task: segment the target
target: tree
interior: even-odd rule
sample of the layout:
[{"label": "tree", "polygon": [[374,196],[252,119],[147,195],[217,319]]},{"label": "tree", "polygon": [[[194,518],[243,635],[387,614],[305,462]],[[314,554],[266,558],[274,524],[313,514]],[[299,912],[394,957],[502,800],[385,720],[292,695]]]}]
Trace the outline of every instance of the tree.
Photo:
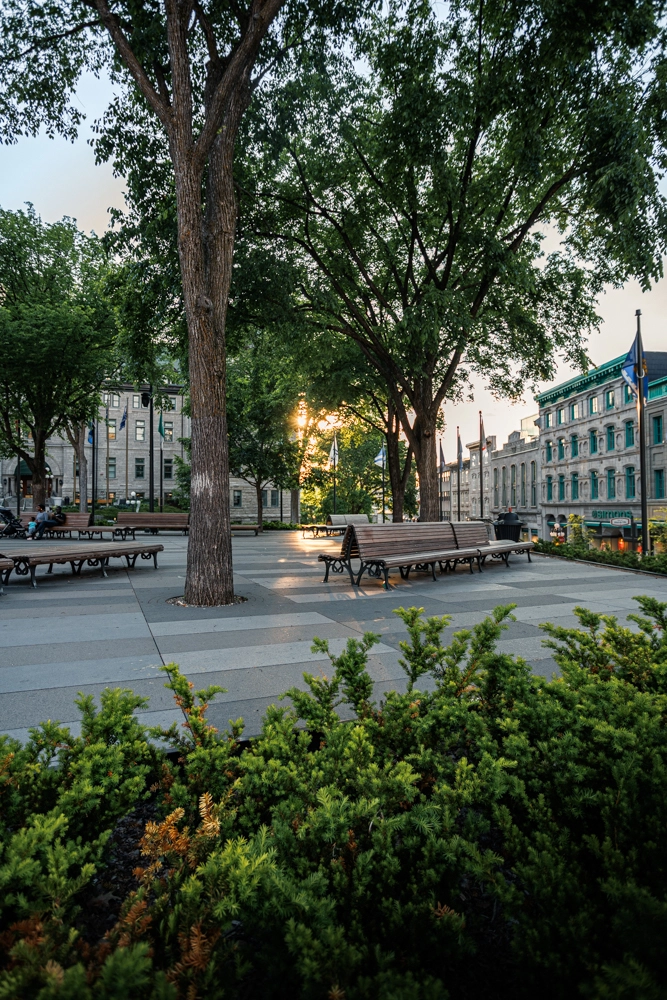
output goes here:
[{"label": "tree", "polygon": [[166,0],[164,6],[146,2],[90,0],[52,5],[38,0],[7,0],[0,15],[0,85],[4,93],[0,107],[0,128],[7,142],[41,128],[74,136],[82,114],[67,102],[83,68],[109,67],[122,92],[110,106],[106,121],[108,142],[115,150],[129,119],[151,120],[134,148],[122,150],[125,158],[152,170],[156,135],[161,154],[159,162],[173,187],[183,307],[187,325],[192,431],[191,527],[185,590],[186,601],[202,606],[233,602],[225,386],[226,372],[225,325],[231,277],[237,211],[233,172],[234,150],[239,125],[259,81],[296,45],[307,48],[332,25],[340,29],[355,13],[343,0],[311,5],[293,0],[251,0],[247,6],[228,0]]},{"label": "tree", "polygon": [[[665,63],[659,3],[593,2],[574,9],[569,2],[538,0],[532,3],[460,0],[438,14],[426,4],[394,1],[358,39],[355,49],[305,73],[298,69],[275,94],[273,115],[255,127],[243,177],[242,217],[246,234],[253,229],[283,258],[289,255],[300,278],[296,306],[327,330],[352,339],[385,382],[418,466],[422,520],[438,519],[436,427],[442,404],[467,392],[471,374],[481,374],[495,393],[516,397],[535,381],[552,377],[558,353],[577,366],[586,365],[585,336],[599,321],[593,304],[604,283],[620,284],[633,275],[646,288],[659,277],[666,245],[667,211],[658,183],[665,156]],[[547,227],[560,238],[560,248],[545,255],[541,244]]]},{"label": "tree", "polygon": [[231,472],[252,486],[256,493],[258,523],[262,531],[263,517],[262,492],[270,483],[286,490],[298,486],[302,450],[296,438],[294,423],[298,402],[303,388],[291,356],[280,348],[269,336],[257,334],[254,342],[229,361],[229,447]]},{"label": "tree", "polygon": [[101,281],[108,265],[98,240],[83,236],[70,219],[46,226],[30,207],[27,212],[0,212],[0,340],[2,344],[2,363],[0,367],[0,421],[4,440],[31,471],[34,503],[44,503],[46,486],[46,440],[63,430],[77,443],[82,481],[85,474],[85,459],[82,455],[86,422],[97,411],[102,383],[113,373],[113,317],[109,307],[100,294]]}]

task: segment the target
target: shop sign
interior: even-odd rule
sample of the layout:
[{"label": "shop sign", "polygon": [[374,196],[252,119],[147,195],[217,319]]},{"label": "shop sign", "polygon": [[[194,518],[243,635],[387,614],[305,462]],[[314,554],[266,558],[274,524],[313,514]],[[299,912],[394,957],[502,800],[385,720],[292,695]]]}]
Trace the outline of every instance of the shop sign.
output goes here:
[{"label": "shop sign", "polygon": [[631,511],[607,510],[592,510],[592,519],[599,520],[609,520],[613,518],[621,517],[625,518],[632,519],[633,515]]},{"label": "shop sign", "polygon": [[612,517],[610,520],[611,525],[617,527],[623,527],[631,525],[631,518],[627,517]]}]

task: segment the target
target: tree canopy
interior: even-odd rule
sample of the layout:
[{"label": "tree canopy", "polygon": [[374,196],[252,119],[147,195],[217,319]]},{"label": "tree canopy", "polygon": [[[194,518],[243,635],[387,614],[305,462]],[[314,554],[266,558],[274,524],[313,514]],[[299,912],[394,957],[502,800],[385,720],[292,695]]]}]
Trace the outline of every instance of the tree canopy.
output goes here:
[{"label": "tree canopy", "polygon": [[[667,217],[658,179],[665,163],[665,63],[659,3],[592,3],[576,9],[568,2],[477,2],[458,0],[439,15],[429,4],[392,2],[357,39],[354,49],[304,71],[300,65],[273,94],[272,114],[251,128],[243,177],[242,232],[260,235],[281,259],[289,257],[298,275],[297,307],[328,330],[353,339],[386,382],[418,464],[423,518],[437,519],[435,425],[441,404],[465,392],[471,373],[481,374],[496,393],[517,396],[532,382],[552,376],[557,354],[584,366],[586,334],[596,326],[595,300],[604,283],[620,284],[633,275],[646,287],[661,275]],[[557,250],[544,250],[545,233],[560,240]]]}]

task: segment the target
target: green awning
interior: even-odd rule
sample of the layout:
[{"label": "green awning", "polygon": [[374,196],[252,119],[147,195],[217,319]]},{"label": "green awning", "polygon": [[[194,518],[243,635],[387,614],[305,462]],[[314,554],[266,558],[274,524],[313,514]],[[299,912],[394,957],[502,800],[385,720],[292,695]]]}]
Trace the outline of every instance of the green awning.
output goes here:
[{"label": "green awning", "polygon": [[[27,464],[22,458],[18,467],[19,471],[19,475],[21,478],[28,477],[28,478],[32,477],[32,473]],[[47,462],[45,465],[46,475],[52,475],[50,467]],[[15,467],[12,475],[15,477],[17,473],[17,467]]]}]

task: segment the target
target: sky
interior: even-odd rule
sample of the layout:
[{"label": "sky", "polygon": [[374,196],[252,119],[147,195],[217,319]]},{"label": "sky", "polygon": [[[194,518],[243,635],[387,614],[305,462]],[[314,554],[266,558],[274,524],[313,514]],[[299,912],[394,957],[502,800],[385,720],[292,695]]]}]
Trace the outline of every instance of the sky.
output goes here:
[{"label": "sky", "polygon": [[[87,74],[80,82],[76,99],[86,116],[77,140],[71,143],[59,138],[22,139],[14,146],[0,146],[0,208],[16,210],[31,201],[45,222],[54,222],[65,215],[75,218],[80,228],[101,235],[108,226],[110,207],[123,208],[123,179],[114,177],[109,164],[96,165],[93,150],[89,144],[92,123],[105,112],[111,94],[109,82]],[[643,293],[636,282],[629,282],[622,290],[610,289],[598,302],[598,311],[603,320],[599,333],[593,335],[589,343],[589,355],[597,365],[627,352],[635,335],[635,310],[641,309],[644,346],[647,351],[667,350],[667,280],[663,280],[647,293]],[[478,411],[482,409],[486,434],[495,435],[499,446],[513,430],[519,429],[521,418],[537,412],[537,406],[530,394],[516,405],[494,398],[480,382],[473,382],[475,401],[445,406],[446,429],[443,435],[443,446],[447,462],[456,458],[456,429],[458,424],[464,445],[478,439]],[[539,387],[542,391],[577,373],[562,363],[554,380]]]}]

